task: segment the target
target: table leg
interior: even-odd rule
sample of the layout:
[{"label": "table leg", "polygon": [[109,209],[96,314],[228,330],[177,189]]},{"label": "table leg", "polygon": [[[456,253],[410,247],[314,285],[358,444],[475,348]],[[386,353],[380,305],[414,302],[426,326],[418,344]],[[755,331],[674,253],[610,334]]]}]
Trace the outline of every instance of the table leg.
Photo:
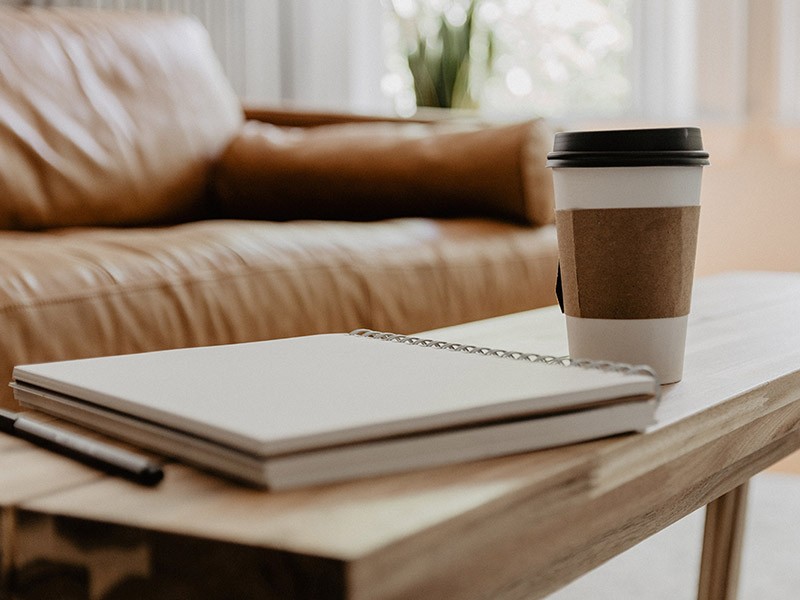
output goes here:
[{"label": "table leg", "polygon": [[734,600],[737,596],[743,533],[745,521],[748,487],[748,481],[707,505],[698,594],[698,600]]}]

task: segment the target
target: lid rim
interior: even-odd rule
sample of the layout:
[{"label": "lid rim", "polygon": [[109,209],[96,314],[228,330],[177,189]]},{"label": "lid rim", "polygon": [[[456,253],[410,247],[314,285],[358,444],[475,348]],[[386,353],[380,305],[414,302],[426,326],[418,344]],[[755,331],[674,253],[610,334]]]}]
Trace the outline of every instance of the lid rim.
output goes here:
[{"label": "lid rim", "polygon": [[709,154],[703,147],[700,128],[694,127],[670,127],[664,128],[602,130],[559,132],[555,135],[553,149],[547,156],[546,167],[603,167],[628,166],[704,166],[709,164]]},{"label": "lid rim", "polygon": [[546,162],[546,168],[604,168],[627,167],[702,167],[711,165],[708,160],[700,161],[641,161],[635,162],[631,161],[625,162],[622,161],[608,162],[584,162],[555,160]]},{"label": "lid rim", "polygon": [[653,155],[662,154],[671,156],[676,155],[687,155],[691,156],[702,155],[708,155],[708,151],[701,149],[687,149],[665,150],[643,150],[634,149],[630,150],[554,150],[548,153],[548,155],[611,155],[615,156],[624,155]]},{"label": "lid rim", "polygon": [[555,134],[553,152],[632,152],[636,151],[645,152],[703,151],[701,130],[696,127],[669,127],[664,128],[630,129],[575,131],[559,132]]}]

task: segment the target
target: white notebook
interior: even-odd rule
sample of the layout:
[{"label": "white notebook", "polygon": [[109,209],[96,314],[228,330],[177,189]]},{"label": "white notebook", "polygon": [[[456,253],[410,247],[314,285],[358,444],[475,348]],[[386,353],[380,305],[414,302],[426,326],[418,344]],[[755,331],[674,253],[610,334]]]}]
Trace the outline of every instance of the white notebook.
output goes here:
[{"label": "white notebook", "polygon": [[646,368],[592,363],[577,364],[570,360],[438,342],[361,330],[348,334],[326,334],[285,339],[16,366],[12,385],[20,403],[102,431],[191,463],[259,485],[280,489],[503,455],[643,429],[652,423],[659,391],[657,380]]}]

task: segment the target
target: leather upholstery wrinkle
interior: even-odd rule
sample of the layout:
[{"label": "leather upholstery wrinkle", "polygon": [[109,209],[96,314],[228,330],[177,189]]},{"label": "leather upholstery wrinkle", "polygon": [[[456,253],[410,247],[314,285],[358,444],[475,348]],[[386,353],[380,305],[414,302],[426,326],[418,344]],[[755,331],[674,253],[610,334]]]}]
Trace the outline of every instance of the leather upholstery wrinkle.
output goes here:
[{"label": "leather upholstery wrinkle", "polygon": [[86,225],[127,225],[163,222],[192,214],[206,187],[210,164],[240,128],[243,119],[239,103],[210,48],[205,30],[193,19],[137,14],[135,18],[121,14],[93,11],[4,9],[0,18],[0,76],[2,80],[0,163],[0,228],[31,229]]}]

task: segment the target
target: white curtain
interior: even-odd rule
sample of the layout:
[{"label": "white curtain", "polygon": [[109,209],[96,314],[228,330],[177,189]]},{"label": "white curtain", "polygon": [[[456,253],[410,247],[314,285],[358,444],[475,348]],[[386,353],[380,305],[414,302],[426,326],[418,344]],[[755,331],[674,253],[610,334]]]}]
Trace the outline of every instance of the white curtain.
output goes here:
[{"label": "white curtain", "polygon": [[335,109],[377,110],[390,106],[389,100],[380,93],[380,82],[383,71],[383,46],[382,35],[383,9],[380,0],[280,0],[283,99],[305,105]]}]

